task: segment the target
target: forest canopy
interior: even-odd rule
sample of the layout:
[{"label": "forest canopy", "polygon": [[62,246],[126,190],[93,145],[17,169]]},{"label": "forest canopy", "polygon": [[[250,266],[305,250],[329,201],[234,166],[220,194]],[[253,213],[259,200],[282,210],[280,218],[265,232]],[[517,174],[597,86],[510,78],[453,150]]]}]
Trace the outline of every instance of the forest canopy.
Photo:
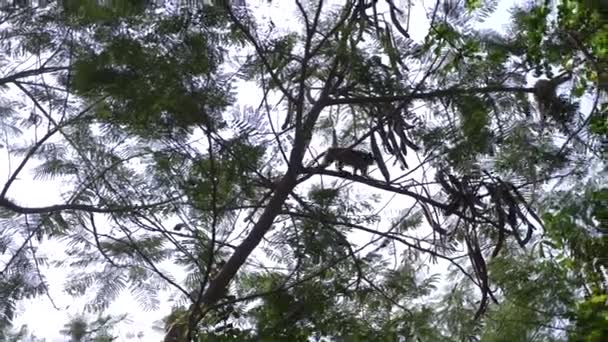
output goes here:
[{"label": "forest canopy", "polygon": [[[486,22],[498,14],[500,1],[442,0],[427,2],[410,0],[176,1],[15,1],[0,8],[0,82],[3,94],[0,105],[0,341],[40,341],[34,322],[16,326],[23,301],[49,301],[60,312],[70,301],[57,305],[51,288],[83,302],[59,332],[74,341],[105,341],[134,338],[152,339],[154,327],[166,341],[608,341],[608,175],[606,168],[608,133],[608,17],[600,1],[517,2],[502,13],[508,25],[499,29]],[[130,325],[127,318],[158,310],[164,318],[145,327]],[[136,299],[140,307],[123,307],[123,316],[108,311],[126,292]],[[49,280],[59,273],[66,275],[63,284]],[[137,333],[120,335],[119,325]]]}]

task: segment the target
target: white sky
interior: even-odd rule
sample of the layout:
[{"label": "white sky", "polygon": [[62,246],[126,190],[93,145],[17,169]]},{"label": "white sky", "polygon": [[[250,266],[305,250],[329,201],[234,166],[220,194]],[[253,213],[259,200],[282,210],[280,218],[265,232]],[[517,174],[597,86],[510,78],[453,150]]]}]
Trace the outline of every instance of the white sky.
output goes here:
[{"label": "white sky", "polygon": [[[30,330],[38,337],[46,337],[48,341],[69,341],[58,332],[69,319],[69,315],[80,313],[85,301],[77,300],[63,292],[63,287],[66,275],[65,270],[58,270],[54,268],[43,271],[49,285],[49,293],[60,310],[54,308],[47,297],[42,296],[33,300],[23,301],[19,306],[21,312],[14,322],[15,328],[27,323]],[[142,341],[162,340],[163,334],[151,330],[152,323],[161,319],[170,312],[171,303],[162,299],[161,309],[151,312],[144,312],[126,290],[122,297],[113,303],[107,313],[118,315],[128,313],[130,321],[117,326],[113,333],[120,335],[119,341],[131,341],[139,339],[126,339],[127,333],[136,334],[140,331],[146,333]],[[61,186],[55,182],[41,182],[22,178],[13,185],[11,196],[19,203],[27,206],[56,204],[60,202]],[[294,8],[293,1],[274,1],[267,14],[271,18],[278,27],[292,27],[299,24],[293,18]],[[423,9],[422,3],[426,6],[432,6],[433,2],[428,0],[423,2],[416,2],[413,8],[414,13],[411,17],[410,32],[412,39],[419,40],[426,34],[428,24]],[[508,16],[506,11],[514,2],[509,0],[500,2],[500,9],[480,27],[500,30],[508,21]],[[39,253],[44,253],[51,259],[64,259],[64,248],[59,242],[45,242]],[[240,105],[250,104],[257,108],[260,97],[248,87],[238,91],[239,97],[238,101]],[[0,148],[0,174],[3,180],[2,184],[6,181],[8,172],[6,150]],[[394,200],[385,213],[393,213],[397,209],[403,209],[403,203],[396,203]],[[248,3],[265,4],[265,0],[257,0]],[[13,170],[18,160],[13,158],[12,162]],[[373,176],[380,177],[378,171]]]}]

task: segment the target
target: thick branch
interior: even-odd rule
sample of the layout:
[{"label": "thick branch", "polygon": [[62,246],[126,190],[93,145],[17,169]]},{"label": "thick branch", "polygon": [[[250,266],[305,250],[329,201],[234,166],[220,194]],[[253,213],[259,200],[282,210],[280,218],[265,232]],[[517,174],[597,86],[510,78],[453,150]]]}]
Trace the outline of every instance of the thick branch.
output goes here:
[{"label": "thick branch", "polygon": [[533,93],[535,88],[516,87],[512,87],[490,86],[492,87],[474,88],[454,88],[438,90],[425,93],[418,93],[390,96],[364,97],[348,98],[332,99],[327,101],[325,105],[356,104],[377,104],[404,101],[409,101],[415,99],[428,99],[469,94],[483,94],[505,92],[526,92]]},{"label": "thick branch", "polygon": [[[296,135],[294,146],[289,156],[290,164],[289,169],[278,184],[273,195],[265,209],[250,233],[244,240],[235,250],[233,254],[222,268],[217,276],[210,283],[202,298],[201,302],[208,307],[219,300],[229,283],[253,251],[261,241],[266,233],[272,226],[274,220],[281,211],[282,207],[288,196],[298,184],[297,175],[302,167],[302,161],[305,151],[308,146],[314,125],[324,107],[324,103],[327,99],[327,95],[331,87],[329,80],[320,95],[320,99],[309,112],[303,125]],[[332,75],[337,66],[337,61],[335,62],[332,69]]]},{"label": "thick branch", "polygon": [[[322,168],[306,168],[305,171],[308,175],[303,178],[307,179],[311,176],[316,174],[333,176],[350,179],[369,186],[395,193],[397,193],[409,196],[419,201],[433,206],[443,210],[448,209],[448,205],[437,201],[433,199],[409,190],[405,187],[397,187],[386,182],[361,176],[351,175],[346,176],[345,172],[340,172],[329,170]],[[301,178],[298,182],[303,182]]]},{"label": "thick branch", "polygon": [[59,71],[68,70],[70,67],[64,66],[62,67],[45,67],[32,70],[27,70],[15,73],[15,74],[2,78],[0,78],[0,85],[4,85],[8,83],[14,82],[22,78],[25,78],[33,76],[37,76],[46,73],[50,73]]},{"label": "thick branch", "polygon": [[276,217],[282,210],[282,206],[290,193],[297,184],[295,178],[288,172],[280,182],[277,187],[276,191],[270,200],[264,211],[250,233],[238,247],[215,278],[210,282],[208,287],[202,297],[202,302],[208,306],[217,301],[224,292],[228,284],[252,252],[261,241],[265,234],[271,227]]},{"label": "thick branch", "polygon": [[92,205],[80,204],[60,204],[42,207],[26,207],[20,206],[5,198],[0,198],[0,206],[17,213],[22,214],[42,214],[66,210],[73,210],[94,213],[113,213],[128,212],[138,210],[149,209],[161,205],[169,203],[175,200],[175,198],[156,203],[137,206],[120,206],[98,207]]}]

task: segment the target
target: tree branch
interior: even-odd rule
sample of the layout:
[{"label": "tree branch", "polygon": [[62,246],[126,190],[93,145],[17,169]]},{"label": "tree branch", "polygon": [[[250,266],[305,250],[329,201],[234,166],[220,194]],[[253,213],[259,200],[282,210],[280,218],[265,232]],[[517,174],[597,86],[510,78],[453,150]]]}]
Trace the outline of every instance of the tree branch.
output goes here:
[{"label": "tree branch", "polygon": [[81,204],[59,204],[41,207],[24,207],[17,204],[6,198],[0,198],[0,206],[19,214],[41,214],[67,210],[83,211],[93,213],[121,213],[139,210],[148,209],[174,201],[177,198],[171,198],[157,203],[134,206],[119,206],[99,207],[91,205]]},{"label": "tree branch", "polygon": [[325,104],[329,106],[333,105],[350,104],[378,104],[402,101],[409,101],[415,99],[429,99],[441,97],[453,96],[469,94],[483,94],[503,92],[515,92],[513,93],[524,92],[533,93],[535,88],[515,87],[489,86],[491,87],[463,88],[451,88],[438,90],[425,93],[415,93],[402,95],[369,97],[345,98],[327,100]]}]

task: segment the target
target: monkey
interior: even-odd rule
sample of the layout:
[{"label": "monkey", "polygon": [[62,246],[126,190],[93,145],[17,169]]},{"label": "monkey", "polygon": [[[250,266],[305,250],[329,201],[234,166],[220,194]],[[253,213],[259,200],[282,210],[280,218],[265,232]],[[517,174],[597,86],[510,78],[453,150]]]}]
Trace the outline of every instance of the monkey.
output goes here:
[{"label": "monkey", "polygon": [[181,229],[186,227],[187,226],[183,223],[179,223],[175,225],[173,229],[175,231],[180,231]]},{"label": "monkey", "polygon": [[541,79],[536,82],[534,86],[534,98],[538,105],[539,111],[543,117],[550,116],[552,111],[557,110],[561,104],[556,93],[556,88],[561,84],[569,80],[572,76],[570,72],[565,72],[555,78],[551,79]]},{"label": "monkey", "polygon": [[374,162],[374,157],[372,153],[348,148],[329,148],[326,153],[325,159],[323,164],[327,166],[333,162],[337,162],[337,168],[342,172],[344,165],[352,166],[354,175],[357,170],[361,170],[361,175],[367,175],[367,170]]}]

